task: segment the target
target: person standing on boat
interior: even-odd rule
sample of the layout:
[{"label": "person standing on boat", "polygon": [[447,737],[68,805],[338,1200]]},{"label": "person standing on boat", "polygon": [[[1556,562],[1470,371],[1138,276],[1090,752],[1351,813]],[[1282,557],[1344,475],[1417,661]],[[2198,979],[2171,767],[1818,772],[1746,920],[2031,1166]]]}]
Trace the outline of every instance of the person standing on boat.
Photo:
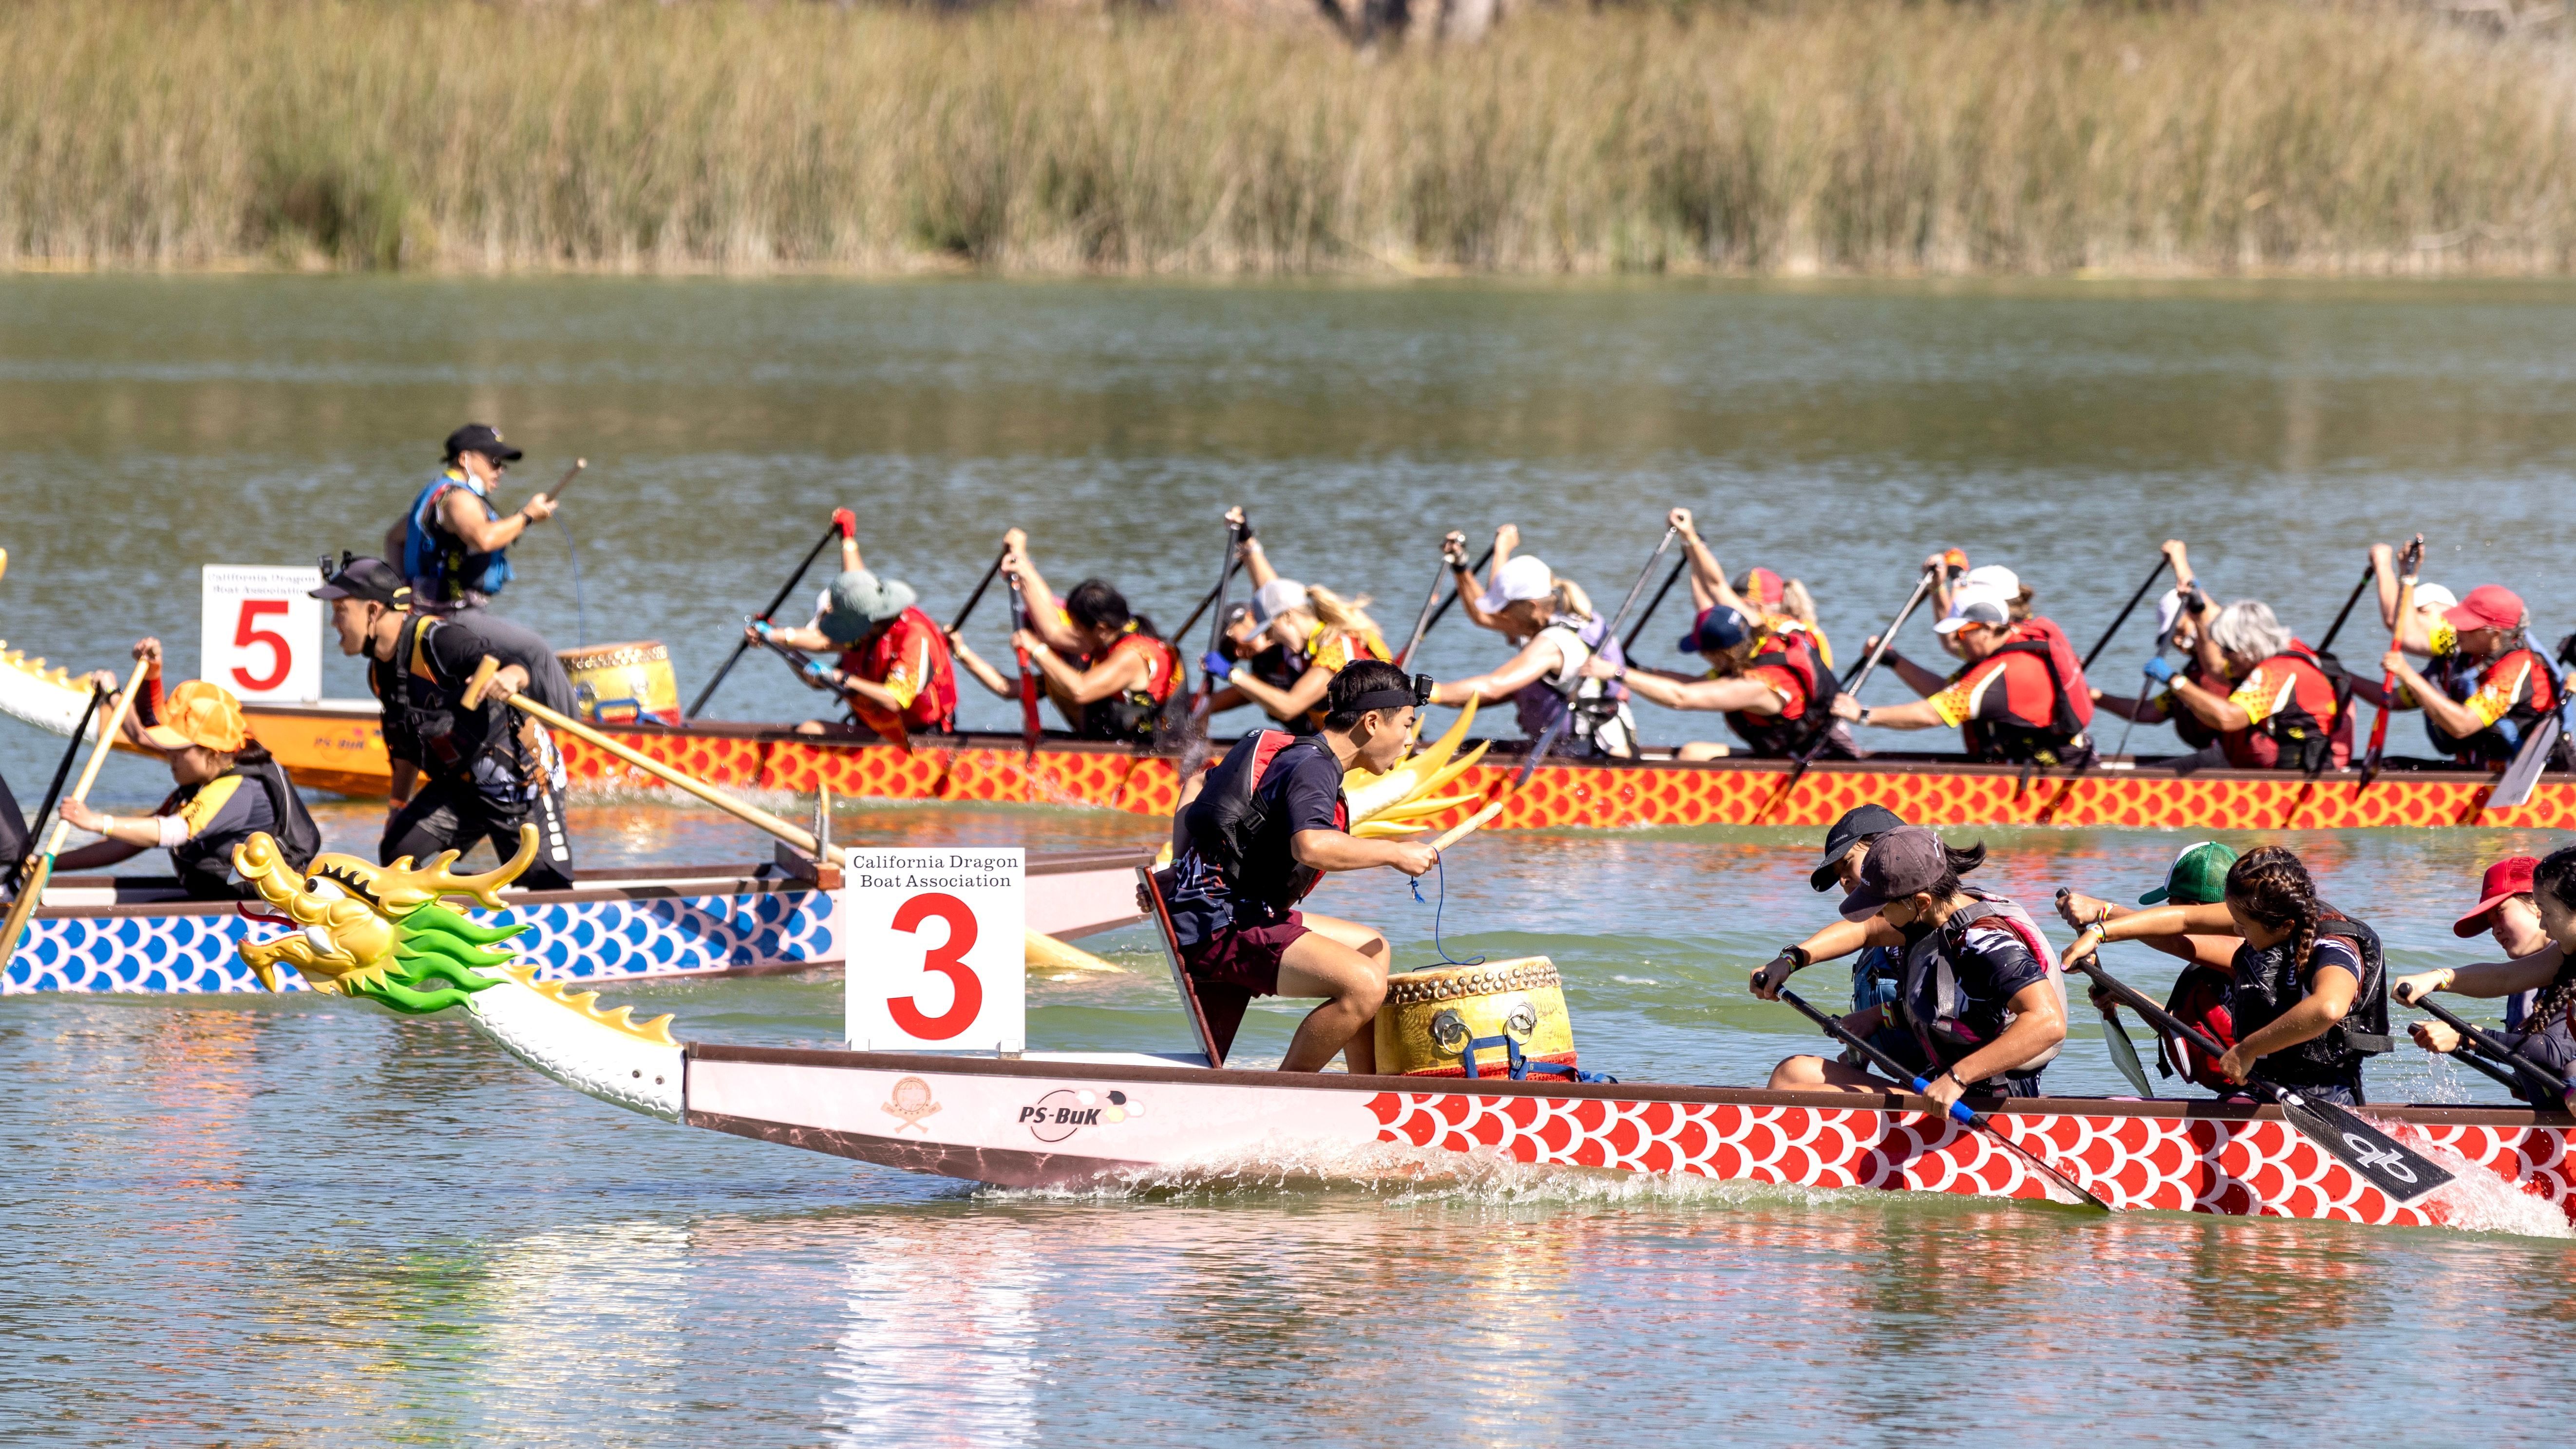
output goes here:
[{"label": "person standing on boat", "polygon": [[[1846,735],[1825,711],[1840,687],[1805,630],[1790,626],[1774,631],[1774,620],[1752,623],[1735,608],[1717,603],[1702,611],[1678,647],[1699,654],[1710,668],[1699,678],[1637,666],[1618,666],[1596,656],[1584,666],[1588,678],[1624,683],[1637,698],[1682,711],[1719,711],[1754,758],[1793,758],[1811,745],[1824,745],[1823,753],[1848,759],[1853,752]],[[1687,761],[1720,757],[1731,753],[1725,745],[1694,741],[1681,746],[1677,758]]]},{"label": "person standing on boat", "polygon": [[[1278,574],[1259,539],[1247,536],[1242,539],[1243,567],[1255,586],[1248,619],[1299,668],[1297,680],[1285,689],[1274,688],[1255,671],[1214,652],[1201,661],[1209,676],[1261,706],[1275,721],[1304,723],[1308,733],[1320,723],[1327,686],[1338,671],[1359,660],[1391,661],[1392,656],[1375,623],[1365,611],[1367,598],[1347,599],[1321,586],[1310,587]],[[1228,521],[1241,525],[1241,510],[1230,513]]]},{"label": "person standing on boat", "polygon": [[[1178,688],[1180,653],[1156,632],[1149,618],[1132,613],[1124,596],[1104,579],[1086,578],[1065,596],[1060,607],[1028,554],[1025,532],[1014,528],[1006,533],[1001,573],[1019,582],[1026,605],[1026,627],[1012,642],[1027,650],[1045,689],[1078,738],[1143,743],[1153,740],[1162,708]],[[951,646],[957,665],[1001,698],[1017,699],[1017,686],[952,635]]]},{"label": "person standing on boat", "polygon": [[[501,698],[520,691],[564,714],[575,712],[572,687],[553,651],[535,634],[478,608],[450,617],[413,610],[410,587],[386,561],[344,554],[336,566],[325,560],[323,585],[312,594],[329,602],[343,654],[368,659],[370,686],[383,707],[383,734],[391,765],[389,815],[378,850],[381,864],[403,857],[425,860],[445,849],[470,850],[475,840],[488,840],[502,861],[516,854],[522,825],[539,827],[539,855],[518,882],[534,891],[572,888],[574,858],[559,799],[566,783],[562,758],[541,722],[519,716]],[[502,664],[486,693],[469,704],[469,684],[487,654]]]},{"label": "person standing on boat", "polygon": [[2069,962],[2089,957],[2106,941],[2234,936],[2232,950],[2225,941],[2198,945],[2193,960],[2231,973],[2226,1009],[2235,1036],[2212,1069],[2223,1082],[2242,1083],[2258,1072],[2265,1081],[2346,1106],[2364,1106],[2363,1068],[2369,1056],[2388,1051],[2387,983],[2379,939],[2371,927],[2319,900],[2310,874],[2294,853],[2281,846],[2262,846],[2246,853],[2228,871],[2222,905],[2164,905],[2087,924],[2062,959]]},{"label": "person standing on boat", "polygon": [[[1903,826],[1876,837],[1857,868],[1858,885],[1841,904],[1842,921],[1810,936],[1752,974],[1751,989],[1758,998],[1772,1001],[1795,970],[1875,946],[1898,952],[1900,967],[1895,1000],[1852,1015],[1844,1024],[1864,1038],[1891,1024],[1906,1033],[1898,1059],[1930,1080],[1931,1096],[1945,1106],[1970,1093],[2008,1097],[2038,1096],[2041,1072],[2059,1051],[2068,1027],[2064,987],[2036,921],[2016,902],[1962,884],[1959,876],[1984,862],[1983,845],[1953,850],[1923,826]],[[1803,1054],[1782,1060],[1768,1081],[1772,1090],[1886,1091],[1888,1082],[1841,1062]]]},{"label": "person standing on boat", "polygon": [[2441,616],[2426,640],[2439,676],[2446,659],[2466,683],[2467,692],[2458,699],[2446,692],[2444,680],[2417,670],[2401,648],[2386,652],[2382,668],[2399,683],[2397,707],[2420,706],[2436,748],[2465,767],[2501,769],[2510,764],[2532,728],[2561,704],[2561,684],[2551,664],[2526,642],[2529,617],[2520,597],[2498,585],[2481,585]]},{"label": "person standing on boat", "polygon": [[[2508,957],[2507,961],[2440,969],[2397,978],[2390,986],[2399,1000],[2413,1002],[2438,991],[2479,998],[2505,997],[2507,1004],[2503,1044],[2564,1077],[2576,1072],[2576,986],[2569,950],[2576,945],[2576,848],[2559,850],[2543,860],[2514,856],[2487,871],[2478,908],[2454,924],[2455,935],[2466,938],[2488,930]],[[2410,1037],[2424,1050],[2446,1054],[2461,1047],[2460,1034],[2446,1023],[2426,1019],[2411,1024]],[[2517,1098],[2547,1110],[2565,1109],[2558,1089],[2518,1071]]]},{"label": "person standing on boat", "polygon": [[1416,878],[1437,864],[1437,853],[1425,842],[1351,837],[1341,783],[1349,769],[1385,772],[1409,749],[1420,699],[1414,684],[1392,664],[1370,659],[1343,668],[1328,683],[1323,727],[1311,737],[1261,730],[1237,742],[1177,814],[1175,862],[1156,876],[1184,967],[1200,986],[1236,993],[1236,1003],[1260,995],[1327,998],[1300,1025],[1280,1066],[1284,1071],[1320,1072],[1339,1052],[1354,1075],[1375,1071],[1373,1022],[1386,990],[1390,951],[1384,936],[1366,925],[1300,911],[1297,905],[1327,874],[1386,866]]},{"label": "person standing on boat", "polygon": [[2240,769],[2296,769],[2311,772],[2348,765],[2353,739],[2353,717],[2326,662],[2280,623],[2267,603],[2241,599],[2220,610],[2208,624],[2201,649],[2217,656],[2225,686],[2191,680],[2158,657],[2144,667],[2196,721],[2216,733],[2226,763]]},{"label": "person standing on boat", "polygon": [[[848,705],[853,721],[891,744],[907,744],[911,732],[954,733],[958,702],[955,667],[945,631],[917,606],[917,594],[907,583],[881,579],[866,567],[852,529],[845,524],[842,541],[842,569],[818,599],[816,615],[803,627],[776,628],[757,620],[747,626],[745,635],[811,654],[838,650],[835,666],[809,660],[803,675],[810,687],[835,689]],[[811,720],[798,726],[799,733],[819,733],[837,726]]]},{"label": "person standing on boat", "polygon": [[234,873],[232,852],[258,831],[270,834],[288,864],[303,870],[321,847],[320,831],[285,772],[252,737],[237,699],[221,686],[202,680],[187,680],[162,697],[156,640],[152,644],[152,667],[135,703],[140,743],[163,756],[177,788],[149,815],[122,817],[97,810],[79,799],[65,799],[59,808],[63,821],[103,838],[58,857],[56,869],[65,872],[108,867],[154,848],[166,849],[188,898],[204,900],[252,899],[257,893]]},{"label": "person standing on boat", "polygon": [[2062,667],[2054,644],[2011,620],[2012,597],[1990,584],[1964,585],[1954,594],[1950,614],[1935,625],[1936,633],[1952,641],[1968,663],[1947,680],[1889,650],[1884,661],[1925,699],[1884,709],[1864,709],[1851,694],[1837,694],[1829,706],[1836,717],[1856,724],[1906,730],[1957,728],[1972,761],[2076,767],[2092,757],[2089,696],[2080,668],[2070,673]]},{"label": "person standing on boat", "polygon": [[[1429,703],[1446,706],[1513,701],[1525,736],[1535,743],[1547,737],[1565,711],[1574,712],[1552,752],[1565,755],[1634,757],[1635,720],[1615,684],[1585,676],[1584,667],[1598,653],[1616,665],[1625,665],[1624,654],[1578,584],[1558,577],[1536,556],[1521,555],[1494,569],[1490,586],[1471,606],[1471,615],[1525,642],[1511,660],[1489,673],[1436,685]],[[1461,551],[1452,554],[1464,588],[1472,583]]]},{"label": "person standing on boat", "polygon": [[557,505],[542,493],[532,497],[517,511],[504,516],[493,501],[505,469],[525,455],[505,442],[498,430],[482,424],[468,424],[451,433],[445,443],[441,472],[416,497],[404,520],[387,534],[387,550],[400,560],[421,612],[446,612],[488,604],[514,576],[506,552],[530,524],[552,516]]},{"label": "person standing on boat", "polygon": [[[2227,1006],[2233,980],[2231,971],[2201,962],[2231,959],[2238,942],[2231,935],[2148,937],[2142,943],[2187,963],[2165,1001],[2168,1012],[2200,1028],[2221,1044],[2232,1043],[2236,1036]],[[2226,877],[2239,855],[2219,841],[2201,841],[2182,848],[2171,863],[2163,884],[2139,897],[2139,905],[2215,905],[2224,901]],[[2189,1042],[2167,1035],[2162,1037],[2161,1074],[2176,1075],[2224,1093],[2228,1085],[2215,1075],[2214,1062]],[[2136,909],[2063,889],[2055,901],[2060,918],[2079,931],[2092,924],[2136,914]],[[2112,998],[2097,986],[2089,994],[2097,1011],[2112,1006]]]}]

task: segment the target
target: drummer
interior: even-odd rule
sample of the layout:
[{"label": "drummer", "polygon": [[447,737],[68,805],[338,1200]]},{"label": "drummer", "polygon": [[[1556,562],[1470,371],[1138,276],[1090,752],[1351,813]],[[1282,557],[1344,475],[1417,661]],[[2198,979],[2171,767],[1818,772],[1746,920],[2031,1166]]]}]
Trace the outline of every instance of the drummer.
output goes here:
[{"label": "drummer", "polygon": [[[1984,862],[1984,847],[1949,848],[1930,829],[1906,825],[1876,837],[1858,868],[1858,886],[1843,902],[1840,921],[1789,947],[1752,975],[1751,987],[1757,998],[1774,1001],[1791,974],[1812,963],[1883,945],[1902,954],[1896,1000],[1846,1017],[1845,1026],[1864,1039],[1890,1023],[1904,1027],[1906,1050],[1890,1054],[1930,1080],[1929,1095],[1945,1108],[1968,1093],[2001,1097],[2037,1097],[2043,1068],[2058,1054],[2068,1028],[2064,989],[2035,920],[2014,901],[1961,884],[1960,876]],[[1840,1062],[1803,1054],[1782,1060],[1768,1081],[1772,1090],[1885,1091],[1889,1083]]]},{"label": "drummer", "polygon": [[1300,911],[1297,904],[1328,874],[1386,866],[1416,878],[1437,864],[1437,852],[1426,842],[1360,839],[1349,835],[1341,782],[1352,767],[1383,773],[1410,747],[1418,706],[1415,685],[1392,664],[1371,660],[1352,664],[1331,677],[1320,732],[1303,738],[1265,730],[1239,740],[1178,815],[1175,863],[1156,875],[1184,967],[1197,984],[1248,996],[1325,997],[1301,1023],[1280,1066],[1283,1071],[1319,1072],[1339,1053],[1353,1074],[1375,1073],[1373,1022],[1386,990],[1390,951],[1383,934],[1363,924]]},{"label": "drummer", "polygon": [[[834,667],[807,660],[802,675],[811,687],[836,689],[848,705],[853,722],[891,743],[906,744],[911,732],[954,733],[958,704],[955,667],[945,632],[917,606],[917,593],[902,581],[882,579],[866,567],[852,528],[845,524],[841,546],[842,569],[818,600],[815,616],[803,627],[777,628],[757,620],[746,627],[747,637],[810,653],[839,651]],[[796,727],[804,735],[852,729],[849,725],[809,720]],[[850,517],[843,509],[835,520]]]},{"label": "drummer", "polygon": [[[2576,1002],[2576,971],[2568,968],[2568,947],[2576,944],[2576,847],[2537,861],[2529,857],[2510,857],[2487,870],[2477,908],[2454,924],[2455,935],[2466,938],[2484,931],[2492,935],[2508,960],[2414,974],[2392,980],[2391,995],[2406,1003],[2438,991],[2473,997],[2506,999],[2506,1026],[2496,1034],[2507,1047],[2564,1076],[2576,1067],[2576,1023],[2571,1023],[2569,1007]],[[2459,1049],[2462,1040],[2455,1028],[2434,1019],[2412,1023],[2409,1036],[2424,1050],[2444,1054]],[[2536,1106],[2555,1110],[2563,1106],[2556,1089],[2525,1078],[2514,1094]]]}]

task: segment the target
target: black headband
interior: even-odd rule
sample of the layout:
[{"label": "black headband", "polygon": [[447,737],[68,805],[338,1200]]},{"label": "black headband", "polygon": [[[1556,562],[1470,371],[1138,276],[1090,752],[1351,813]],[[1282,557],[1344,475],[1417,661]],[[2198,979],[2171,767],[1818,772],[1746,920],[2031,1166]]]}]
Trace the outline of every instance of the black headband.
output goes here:
[{"label": "black headband", "polygon": [[1380,689],[1364,694],[1347,706],[1353,714],[1410,707],[1418,703],[1412,689]]}]

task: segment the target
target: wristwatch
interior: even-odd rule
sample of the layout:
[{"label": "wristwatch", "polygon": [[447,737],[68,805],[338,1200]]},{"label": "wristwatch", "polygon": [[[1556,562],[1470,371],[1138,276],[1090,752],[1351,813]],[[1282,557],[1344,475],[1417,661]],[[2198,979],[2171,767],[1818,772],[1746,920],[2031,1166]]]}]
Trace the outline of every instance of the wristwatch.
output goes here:
[{"label": "wristwatch", "polygon": [[1873,711],[1868,707],[1863,707],[1860,712],[1855,723],[1865,727],[1871,726]]}]

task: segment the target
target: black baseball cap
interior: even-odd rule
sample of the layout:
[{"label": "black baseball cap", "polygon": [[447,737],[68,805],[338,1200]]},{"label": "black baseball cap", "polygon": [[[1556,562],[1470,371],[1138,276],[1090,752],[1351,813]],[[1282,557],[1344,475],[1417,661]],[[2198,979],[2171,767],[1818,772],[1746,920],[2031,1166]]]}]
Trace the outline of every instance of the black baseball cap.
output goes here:
[{"label": "black baseball cap", "polygon": [[408,609],[411,598],[410,586],[399,569],[381,559],[344,552],[336,563],[326,555],[319,561],[324,583],[309,595],[322,601],[349,598],[376,602],[398,609]]},{"label": "black baseball cap", "polygon": [[467,451],[479,452],[499,463],[515,463],[525,456],[521,450],[507,445],[498,430],[484,424],[468,424],[451,433],[445,441],[445,458],[451,462]]},{"label": "black baseball cap", "polygon": [[1841,913],[1847,920],[1864,921],[1890,903],[1933,888],[1949,870],[1947,850],[1937,835],[1926,827],[1907,826],[1889,832],[1875,840],[1859,871],[1859,887],[1842,902]]},{"label": "black baseball cap", "polygon": [[1810,878],[1812,888],[1820,893],[1831,889],[1837,882],[1837,866],[1856,845],[1904,826],[1905,822],[1893,812],[1877,804],[1867,804],[1848,811],[1832,825],[1826,838],[1824,856]]}]

